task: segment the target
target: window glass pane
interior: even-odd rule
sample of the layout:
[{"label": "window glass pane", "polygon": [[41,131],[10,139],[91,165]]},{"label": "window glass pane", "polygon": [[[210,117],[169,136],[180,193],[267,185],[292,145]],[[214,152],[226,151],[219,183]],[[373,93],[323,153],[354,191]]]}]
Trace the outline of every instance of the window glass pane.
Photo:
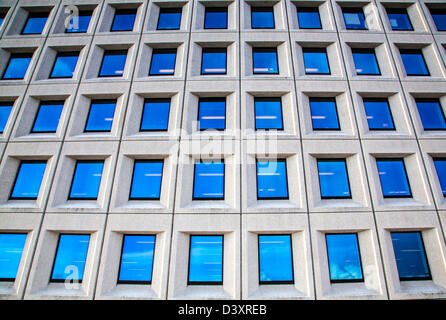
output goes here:
[{"label": "window glass pane", "polygon": [[391,236],[392,240],[396,263],[400,280],[427,280],[431,279],[431,276],[426,256],[422,237],[420,232],[391,232]]},{"label": "window glass pane", "polygon": [[330,276],[330,282],[342,282],[363,281],[362,269],[357,234],[326,234],[326,239]]},{"label": "window glass pane", "polygon": [[386,10],[392,30],[405,30],[412,31],[413,29],[408,15],[406,9],[391,9],[387,8]]},{"label": "window glass pane", "polygon": [[349,185],[348,175],[346,163],[344,159],[335,160],[333,159],[318,159],[317,162],[321,196],[322,199],[341,198],[351,198],[350,186]]},{"label": "window glass pane", "polygon": [[73,16],[70,21],[68,27],[65,31],[67,33],[86,33],[88,30],[92,14],[92,11],[88,10],[80,10],[78,16]]},{"label": "window glass pane", "polygon": [[170,108],[170,99],[146,99],[144,103],[144,108],[142,116],[140,131],[164,131],[168,129],[168,125]]},{"label": "window glass pane", "polygon": [[1,29],[4,20],[6,16],[7,12],[0,12],[0,27]]},{"label": "window glass pane", "polygon": [[22,34],[41,34],[46,24],[49,12],[30,12],[27,19],[26,23],[23,29]]},{"label": "window glass pane", "polygon": [[132,31],[133,29],[135,19],[136,15],[136,9],[116,9],[115,12],[114,19],[112,24],[111,31]]},{"label": "window glass pane", "polygon": [[106,77],[117,76],[121,77],[124,71],[127,54],[127,50],[116,50],[112,51],[107,50],[104,53],[103,59],[99,75],[99,77]]},{"label": "window glass pane", "polygon": [[175,70],[176,54],[177,49],[153,49],[151,64],[150,68],[149,75],[174,75]]},{"label": "window glass pane", "polygon": [[31,131],[32,133],[43,132],[56,132],[59,122],[60,116],[62,112],[64,105],[64,101],[53,101],[49,102],[42,102],[39,107],[34,123],[33,127]]},{"label": "window glass pane", "polygon": [[190,235],[190,242],[189,265],[188,284],[198,284],[202,283],[211,284],[221,284],[223,281],[223,235]]},{"label": "window glass pane", "polygon": [[226,74],[227,70],[227,48],[202,48],[202,63],[201,74]]},{"label": "window glass pane", "polygon": [[283,128],[282,111],[281,98],[255,98],[255,126],[256,130],[261,129],[273,129],[282,130]]},{"label": "window glass pane", "polygon": [[329,98],[310,98],[310,105],[312,120],[313,130],[339,130],[340,128],[339,122],[338,120],[336,103],[335,99]]},{"label": "window glass pane", "polygon": [[446,121],[444,113],[441,105],[438,99],[417,99],[416,103],[424,130],[446,130]]},{"label": "window glass pane", "polygon": [[159,30],[176,30],[180,29],[182,10],[182,8],[160,8],[160,10],[157,28]]},{"label": "window glass pane", "polygon": [[10,198],[13,199],[37,199],[46,166],[46,161],[22,161],[19,167],[14,186]]},{"label": "window glass pane", "polygon": [[446,196],[446,159],[434,159],[434,164],[436,169],[437,175],[439,179],[440,184],[442,193],[445,198]]},{"label": "window glass pane", "polygon": [[14,102],[0,102],[0,133],[3,133],[13,107]]},{"label": "window glass pane", "polygon": [[352,49],[352,53],[355,65],[356,73],[359,75],[379,75],[381,74],[379,66],[376,57],[374,49]]},{"label": "window glass pane", "polygon": [[104,162],[102,161],[77,161],[72,182],[71,189],[69,195],[69,199],[89,199],[93,200],[97,198],[100,185]]},{"label": "window glass pane", "polygon": [[116,100],[93,100],[91,104],[89,114],[85,128],[84,132],[106,132],[110,131],[112,126],[116,104]]},{"label": "window glass pane", "polygon": [[383,194],[384,198],[399,197],[412,197],[410,187],[405,168],[404,161],[401,159],[377,159],[376,161]]},{"label": "window glass pane", "polygon": [[364,99],[363,101],[367,119],[368,125],[370,130],[393,130],[395,129],[392,116],[389,105],[387,99]]},{"label": "window glass pane", "polygon": [[430,75],[426,64],[421,50],[413,49],[415,50],[409,49],[401,49],[400,52],[401,56],[405,69],[407,76],[414,76],[416,75],[421,76]]},{"label": "window glass pane", "polygon": [[224,130],[225,126],[226,102],[226,98],[200,98],[199,103],[198,122],[199,130],[205,130],[209,129],[220,130]]},{"label": "window glass pane", "polygon": [[362,8],[343,8],[342,11],[343,11],[343,15],[346,28],[347,29],[365,30],[368,28],[367,27],[364,14]]},{"label": "window glass pane", "polygon": [[145,199],[160,199],[161,186],[163,167],[163,160],[156,161],[154,160],[135,160],[134,164],[134,168],[132,181],[132,185],[130,193],[130,200]]},{"label": "window glass pane", "polygon": [[26,240],[27,234],[0,234],[0,259],[1,263],[0,272],[0,279],[5,280],[14,281],[19,267],[24,247]]},{"label": "window glass pane", "polygon": [[251,7],[251,27],[254,29],[264,28],[269,29],[274,29],[275,27],[274,16],[274,12],[273,7]]},{"label": "window glass pane", "polygon": [[431,14],[435,24],[438,31],[446,31],[446,9],[430,9]]},{"label": "window glass pane", "polygon": [[51,280],[55,282],[67,280],[73,280],[82,281],[89,243],[90,235],[61,234],[60,236],[52,273]]},{"label": "window glass pane", "polygon": [[330,74],[330,70],[329,65],[326,49],[324,48],[303,48],[303,54],[306,74]]},{"label": "window glass pane", "polygon": [[72,78],[76,67],[79,56],[79,52],[65,52],[61,53],[58,53],[51,73],[50,78]]},{"label": "window glass pane", "polygon": [[205,12],[204,29],[227,29],[227,15],[228,10],[227,7],[205,7]]},{"label": "window glass pane", "polygon": [[210,199],[219,200],[224,199],[224,161],[214,160],[216,161],[203,162],[199,162],[195,163],[194,176],[193,199],[198,200],[203,200]]},{"label": "window glass pane", "polygon": [[253,48],[253,74],[279,74],[277,55],[277,48]]},{"label": "window glass pane", "polygon": [[141,283],[150,284],[152,279],[152,272],[156,235],[124,235],[118,283]]},{"label": "window glass pane", "polygon": [[33,54],[23,53],[25,54],[12,53],[8,64],[3,75],[2,79],[23,79],[26,74],[27,70],[32,58]]},{"label": "window glass pane", "polygon": [[291,235],[258,235],[259,247],[259,279],[261,284],[274,283],[274,282],[285,283],[294,283],[293,272]]},{"label": "window glass pane", "polygon": [[322,29],[322,27],[319,14],[319,8],[317,7],[314,8],[310,7],[298,7],[297,10],[299,28],[304,29]]},{"label": "window glass pane", "polygon": [[257,199],[270,199],[274,198],[287,199],[288,197],[287,177],[286,164],[286,160],[279,160],[275,161],[269,160],[256,160],[257,176]]}]

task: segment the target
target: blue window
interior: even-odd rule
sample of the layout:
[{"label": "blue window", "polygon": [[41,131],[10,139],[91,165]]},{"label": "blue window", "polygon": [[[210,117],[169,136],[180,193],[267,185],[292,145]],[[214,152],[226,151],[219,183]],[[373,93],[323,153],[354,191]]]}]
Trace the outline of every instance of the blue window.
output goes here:
[{"label": "blue window", "polygon": [[346,28],[346,29],[351,30],[367,30],[367,27],[365,18],[364,13],[362,8],[342,8],[343,15]]},{"label": "blue window", "polygon": [[261,98],[257,97],[254,99],[255,117],[255,126],[256,130],[263,129],[270,129],[283,130],[282,108],[281,97],[273,98]]},{"label": "blue window", "polygon": [[76,163],[70,191],[68,200],[96,200],[97,198],[100,186],[104,162],[105,161],[98,161],[78,160]]},{"label": "blue window", "polygon": [[299,27],[301,29],[322,29],[322,27],[319,12],[319,8],[317,7],[297,7],[297,12]]},{"label": "blue window", "polygon": [[430,9],[430,12],[434,21],[435,24],[438,31],[446,31],[446,9]]},{"label": "blue window", "polygon": [[104,53],[102,62],[99,74],[99,77],[122,77],[124,71],[127,55],[127,50],[106,50]]},{"label": "blue window", "polygon": [[200,98],[199,101],[198,120],[199,130],[203,131],[208,129],[219,130],[224,130],[226,121],[226,98]]},{"label": "blue window", "polygon": [[191,235],[190,238],[189,263],[188,278],[188,285],[194,285],[206,284],[209,285],[221,285],[223,282],[223,235]]},{"label": "blue window", "polygon": [[53,282],[58,282],[73,281],[82,282],[90,238],[90,235],[86,234],[60,234],[57,249],[50,281]]},{"label": "blue window", "polygon": [[429,76],[430,74],[423,55],[421,50],[417,49],[400,49],[400,53],[404,66],[407,76]]},{"label": "blue window", "polygon": [[254,29],[275,29],[274,12],[273,7],[251,7],[251,27]]},{"label": "blue window", "polygon": [[136,14],[136,9],[117,9],[116,8],[114,17],[111,28],[111,31],[131,31],[133,30]]},{"label": "blue window", "polygon": [[158,19],[157,30],[176,30],[180,29],[181,20],[182,12],[182,8],[160,8],[159,18]]},{"label": "blue window", "polygon": [[1,29],[2,25],[7,13],[7,11],[5,12],[0,12],[0,27]]},{"label": "blue window", "polygon": [[14,104],[13,102],[0,102],[0,133],[3,133],[7,123]]},{"label": "blue window", "polygon": [[289,284],[294,283],[292,250],[291,235],[258,235],[259,255],[259,284]]},{"label": "blue window", "polygon": [[364,98],[363,101],[367,120],[368,124],[370,130],[395,130],[393,119],[387,98]]},{"label": "blue window", "polygon": [[48,17],[49,13],[47,12],[29,12],[27,20],[21,34],[25,35],[28,34],[41,34],[46,24]]},{"label": "blue window", "polygon": [[0,233],[0,259],[1,263],[0,274],[0,281],[13,281],[15,280],[20,263],[23,251],[27,236],[27,234],[13,233]]},{"label": "blue window", "polygon": [[202,48],[202,60],[201,73],[202,75],[211,74],[227,74],[227,48]]},{"label": "blue window", "polygon": [[116,104],[116,100],[92,100],[90,108],[89,113],[84,131],[87,132],[109,132],[112,126]]},{"label": "blue window", "polygon": [[381,75],[380,69],[377,61],[374,49],[363,49],[355,48],[357,49],[352,49],[352,53],[355,65],[356,73],[359,75]]},{"label": "blue window", "polygon": [[160,199],[161,187],[162,176],[163,170],[163,160],[135,160],[134,165],[132,182],[129,199],[132,200],[155,200]]},{"label": "blue window", "polygon": [[305,69],[306,74],[330,74],[330,69],[326,49],[324,48],[303,48],[303,54]]},{"label": "blue window", "polygon": [[313,130],[340,130],[340,125],[338,119],[337,111],[336,102],[334,98],[310,98],[310,105],[312,121]]},{"label": "blue window", "polygon": [[286,159],[279,159],[275,161],[271,160],[257,160],[256,163],[257,189],[257,199],[261,200],[264,199],[288,199],[288,189],[287,180]]},{"label": "blue window", "polygon": [[344,234],[325,234],[326,240],[328,259],[329,264],[330,282],[334,283],[337,282],[362,282],[364,281],[361,262],[358,239],[356,233],[346,233]]},{"label": "blue window", "polygon": [[226,7],[205,7],[204,29],[227,29],[228,25],[228,8]]},{"label": "blue window", "polygon": [[403,198],[412,197],[409,183],[406,172],[405,165],[403,159],[376,159],[377,167],[382,189],[383,197],[386,198]]},{"label": "blue window", "polygon": [[422,237],[421,232],[391,232],[391,236],[392,240],[396,263],[400,280],[430,280],[431,276]]},{"label": "blue window", "polygon": [[347,167],[345,159],[318,159],[317,162],[319,181],[321,197],[323,199],[347,199],[351,198],[351,193],[350,189],[348,176]]},{"label": "blue window", "polygon": [[45,102],[41,102],[35,118],[33,126],[31,130],[32,133],[49,133],[56,132],[61,114],[64,106],[64,101],[47,101]]},{"label": "blue window", "polygon": [[76,67],[79,56],[79,52],[59,52],[56,57],[56,59],[50,74],[50,78],[72,78]]},{"label": "blue window", "polygon": [[421,120],[424,130],[446,130],[446,119],[441,105],[439,99],[416,99],[416,103],[417,107]]},{"label": "blue window", "polygon": [[442,193],[445,198],[446,196],[446,158],[437,158],[433,159],[437,174],[440,184]]},{"label": "blue window", "polygon": [[224,173],[225,169],[223,160],[205,161],[196,162],[194,168],[193,200],[224,200]]},{"label": "blue window", "polygon": [[93,12],[90,10],[80,10],[78,16],[75,16],[71,19],[67,29],[64,31],[67,33],[87,33],[91,18]]},{"label": "blue window", "polygon": [[42,181],[45,172],[46,166],[46,161],[21,161],[13,187],[10,197],[10,199],[16,199],[33,200],[37,199]]},{"label": "blue window", "polygon": [[143,112],[140,127],[140,131],[167,131],[168,127],[170,108],[171,99],[169,98],[165,99],[161,98],[159,99],[145,99]]},{"label": "blue window", "polygon": [[154,235],[124,235],[123,240],[120,267],[118,279],[118,283],[125,284],[151,284],[152,278],[152,272],[155,246],[156,236]]},{"label": "blue window", "polygon": [[175,71],[176,55],[177,49],[154,49],[152,55],[151,63],[149,73],[149,75],[174,75]]},{"label": "blue window", "polygon": [[2,77],[2,79],[7,80],[12,80],[23,79],[25,76],[32,58],[33,54],[31,53],[13,53],[10,57],[9,61]]},{"label": "blue window", "polygon": [[278,74],[279,72],[277,52],[277,48],[265,48],[255,47],[252,49],[253,59],[253,74]]},{"label": "blue window", "polygon": [[408,15],[406,9],[394,8],[386,8],[387,14],[392,30],[398,30],[413,31],[413,28]]}]

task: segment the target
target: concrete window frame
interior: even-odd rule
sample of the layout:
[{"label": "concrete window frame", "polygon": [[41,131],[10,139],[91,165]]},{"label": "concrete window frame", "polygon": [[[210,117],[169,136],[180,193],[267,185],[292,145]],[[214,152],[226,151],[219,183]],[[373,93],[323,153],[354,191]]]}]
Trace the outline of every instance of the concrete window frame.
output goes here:
[{"label": "concrete window frame", "polygon": [[[193,32],[204,32],[208,33],[214,31],[208,29],[204,29],[204,25],[205,11],[206,7],[228,7],[227,20],[227,29],[222,29],[214,30],[216,32],[220,32],[224,33],[236,31],[237,27],[238,17],[239,13],[238,6],[239,8],[238,2],[233,0],[201,0],[194,2],[193,14],[192,29]],[[219,36],[214,38],[220,38]]]},{"label": "concrete window frame", "polygon": [[[335,23],[333,14],[331,8],[330,2],[324,0],[304,1],[300,1],[292,0],[285,3],[287,4],[288,20],[290,25],[290,29],[295,30],[303,30],[306,32],[322,33],[328,31],[335,31]],[[299,24],[297,14],[297,7],[319,7],[319,15],[322,29],[303,29],[299,28]]]},{"label": "concrete window frame", "polygon": [[[75,37],[81,35],[91,35],[96,28],[97,21],[102,8],[102,3],[98,0],[84,0],[80,2],[76,0],[65,0],[60,6],[56,17],[53,26],[50,31],[51,35],[64,37],[69,36]],[[69,16],[76,13],[70,10],[70,6],[74,6],[80,11],[92,11],[90,22],[86,33],[75,33],[77,32],[70,33],[65,32],[66,28],[66,23],[70,23]]]},{"label": "concrete window frame", "polygon": [[2,133],[0,135],[0,142],[4,142],[8,141],[13,130],[16,122],[17,117],[20,111],[21,105],[23,103],[25,90],[25,86],[21,85],[15,85],[11,86],[0,86],[0,102],[9,102],[13,103],[13,107],[10,113],[9,118]]},{"label": "concrete window frame", "polygon": [[[144,12],[145,14],[147,4],[143,1],[139,0],[133,0],[130,2],[122,2],[122,0],[107,0],[103,5],[101,13],[96,31],[99,33],[107,33],[113,35],[117,35],[134,34],[140,32],[144,21],[143,20]],[[136,14],[133,29],[132,31],[110,31],[113,21],[110,17],[114,17],[115,11],[120,9],[136,9]],[[112,41],[108,43],[114,43]]]},{"label": "concrete window frame", "polygon": [[[144,28],[144,32],[152,32],[156,33],[167,32],[173,32],[175,33],[189,31],[191,12],[192,8],[191,1],[187,0],[172,1],[162,0],[157,0],[149,3],[148,8],[148,12]],[[180,26],[179,30],[157,30],[158,22],[159,18],[160,10],[166,8],[181,8],[181,19]]]},{"label": "concrete window frame", "polygon": [[[358,2],[349,0],[343,1],[336,1],[336,6],[335,4],[334,9],[337,25],[339,26],[343,33],[370,33],[370,31],[377,32],[382,32],[383,30],[380,20],[378,16],[379,12],[377,7],[373,1]],[[364,13],[367,30],[350,30],[346,28],[345,22],[342,10],[344,8],[362,8]]]},{"label": "concrete window frame", "polygon": [[438,1],[432,0],[422,0],[424,1],[420,1],[420,5],[424,13],[424,16],[428,23],[430,27],[430,31],[431,29],[434,34],[440,35],[444,34],[444,32],[437,29],[435,22],[431,14],[430,8],[431,9],[445,9],[446,7],[443,2],[436,0]]},{"label": "concrete window frame", "polygon": [[5,15],[2,25],[0,25],[0,37],[6,29],[9,21],[11,17],[13,14],[13,8],[16,4],[17,0],[4,0],[0,8],[0,12]]},{"label": "concrete window frame", "polygon": [[[407,2],[403,2],[399,0],[378,0],[377,3],[378,9],[382,18],[384,28],[386,33],[425,33],[429,32],[427,22],[423,14],[422,8],[419,2],[415,1]],[[387,14],[386,8],[392,9],[395,8],[402,9],[406,9],[410,21],[414,31],[392,30]]]},{"label": "concrete window frame", "polygon": [[278,0],[261,1],[255,0],[246,0],[242,1],[241,8],[241,28],[244,30],[250,30],[259,31],[264,29],[253,29],[251,26],[251,7],[273,7],[274,20],[275,28],[270,30],[285,30],[287,27],[287,23],[285,11],[285,2]]}]

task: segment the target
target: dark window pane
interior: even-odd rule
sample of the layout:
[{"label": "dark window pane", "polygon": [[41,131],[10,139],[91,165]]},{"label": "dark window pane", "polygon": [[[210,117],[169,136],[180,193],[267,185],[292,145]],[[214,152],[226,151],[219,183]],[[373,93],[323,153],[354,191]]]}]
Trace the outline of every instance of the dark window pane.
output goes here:
[{"label": "dark window pane", "polygon": [[387,99],[363,99],[368,125],[370,130],[393,130],[395,129],[392,116],[389,105]]},{"label": "dark window pane", "polygon": [[227,29],[228,26],[227,21],[228,15],[228,11],[227,7],[206,7],[205,12],[204,29]]},{"label": "dark window pane", "polygon": [[149,75],[174,75],[175,69],[176,55],[177,49],[154,49],[152,54],[152,58],[149,73]]},{"label": "dark window pane", "polygon": [[127,54],[127,50],[108,50],[104,52],[103,59],[99,75],[99,77],[111,77],[116,76],[122,77],[124,71]]},{"label": "dark window pane", "polygon": [[407,76],[426,76],[430,75],[421,50],[415,49],[400,49],[401,56],[405,69]]},{"label": "dark window pane", "polygon": [[328,257],[330,274],[330,282],[348,282],[363,281],[363,276],[357,234],[326,234],[326,240]]},{"label": "dark window pane", "polygon": [[286,160],[279,160],[275,161],[269,160],[256,160],[257,180],[257,199],[288,199],[287,173],[286,168]]},{"label": "dark window pane", "polygon": [[190,235],[189,267],[188,278],[188,284],[222,284],[223,280],[223,235]]},{"label": "dark window pane", "polygon": [[202,61],[201,74],[226,74],[227,70],[227,48],[202,48]]},{"label": "dark window pane", "polygon": [[324,48],[303,48],[303,54],[306,74],[330,74],[330,69],[326,49]]},{"label": "dark window pane", "polygon": [[114,19],[112,24],[111,31],[131,31],[133,30],[136,14],[136,9],[116,9],[115,12]]},{"label": "dark window pane", "polygon": [[116,104],[116,100],[93,100],[91,104],[89,113],[87,121],[84,132],[109,132],[112,126]]},{"label": "dark window pane", "polygon": [[446,159],[442,158],[444,159],[437,158],[439,159],[434,159],[434,163],[439,181],[440,183],[442,193],[445,198],[446,196]]},{"label": "dark window pane", "polygon": [[146,99],[144,103],[144,108],[141,122],[140,131],[164,131],[168,129],[169,116],[170,108],[170,99]]},{"label": "dark window pane", "polygon": [[317,7],[298,7],[297,10],[297,14],[298,18],[299,28],[304,29],[322,29],[322,27],[319,14],[319,8]]},{"label": "dark window pane", "polygon": [[51,277],[51,281],[56,282],[62,282],[66,280],[73,280],[81,282],[83,278],[84,269],[87,256],[88,248],[90,239],[90,235],[60,234],[59,241]]},{"label": "dark window pane", "polygon": [[213,161],[205,162],[199,162],[195,163],[194,175],[193,198],[195,200],[204,200],[208,199],[213,200],[220,200],[224,199],[224,161],[218,160]]},{"label": "dark window pane", "polygon": [[224,130],[226,121],[225,119],[226,109],[226,98],[199,98],[199,105],[198,120],[199,130],[205,130],[209,129],[220,130]]},{"label": "dark window pane", "polygon": [[430,9],[431,14],[435,24],[438,31],[446,31],[446,9]]},{"label": "dark window pane", "polygon": [[132,184],[130,192],[130,200],[145,199],[160,199],[161,186],[163,167],[163,160],[135,160],[133,173]]},{"label": "dark window pane", "polygon": [[388,8],[386,9],[388,17],[392,30],[404,30],[411,31],[414,29],[413,28],[408,15],[406,9],[399,9],[395,8],[391,9],[392,8]]},{"label": "dark window pane", "polygon": [[21,161],[16,178],[10,198],[13,199],[37,199],[43,177],[45,172],[46,166],[46,161]]},{"label": "dark window pane", "polygon": [[367,30],[367,27],[363,10],[362,8],[343,8],[342,10],[346,29],[361,30]]},{"label": "dark window pane", "polygon": [[19,267],[23,251],[27,236],[27,234],[14,234],[0,233],[0,259],[1,263],[0,272],[0,280],[7,281],[14,281]]},{"label": "dark window pane", "polygon": [[273,129],[282,130],[283,128],[282,111],[281,98],[255,98],[254,102],[255,112],[255,126],[256,130],[261,129]]},{"label": "dark window pane", "polygon": [[7,13],[7,11],[5,12],[0,12],[0,27],[1,29],[2,25]]},{"label": "dark window pane", "polygon": [[377,159],[376,161],[380,180],[381,184],[382,191],[384,198],[403,197],[412,197],[410,187],[405,168],[404,161],[401,159]]},{"label": "dark window pane", "polygon": [[44,132],[56,132],[59,122],[60,116],[62,112],[64,105],[64,101],[52,101],[48,102],[42,102],[39,107],[31,132],[33,133]]},{"label": "dark window pane", "polygon": [[273,7],[251,7],[251,27],[254,29],[274,29],[275,27],[274,16],[274,12]]},{"label": "dark window pane", "polygon": [[417,107],[422,123],[424,130],[446,130],[446,121],[444,113],[441,105],[439,99],[417,99],[416,102]]},{"label": "dark window pane", "polygon": [[355,65],[356,73],[359,75],[379,75],[381,74],[379,66],[376,57],[374,49],[352,49],[352,53]]},{"label": "dark window pane", "polygon": [[156,235],[124,235],[120,267],[118,281],[118,283],[133,283],[150,284],[152,279],[152,272]]},{"label": "dark window pane", "polygon": [[317,159],[318,172],[321,196],[322,199],[341,198],[351,198],[350,186],[349,185],[348,175],[346,163],[344,159]]},{"label": "dark window pane", "polygon": [[258,235],[259,247],[259,279],[261,284],[276,283],[294,283],[291,237],[290,235]]},{"label": "dark window pane", "polygon": [[253,60],[253,74],[279,74],[278,64],[277,53],[277,48],[252,48]]},{"label": "dark window pane", "polygon": [[33,55],[32,53],[12,53],[4,73],[2,79],[23,79],[27,71]]},{"label": "dark window pane", "polygon": [[337,114],[337,110],[336,103],[335,99],[331,98],[310,98],[310,105],[312,120],[313,130],[340,130],[340,127]]},{"label": "dark window pane", "polygon": [[180,29],[182,10],[182,8],[160,8],[159,19],[158,18],[157,30],[176,30]]},{"label": "dark window pane", "polygon": [[420,232],[391,232],[391,236],[392,240],[396,263],[400,280],[427,280],[431,279],[431,276],[421,234]]},{"label": "dark window pane", "polygon": [[93,200],[97,199],[99,189],[101,180],[104,162],[102,161],[77,161],[75,168],[71,187],[69,195],[69,199],[89,199]]},{"label": "dark window pane", "polygon": [[79,56],[79,52],[61,52],[58,53],[51,73],[49,78],[72,78],[76,67]]},{"label": "dark window pane", "polygon": [[22,31],[22,34],[41,34],[46,24],[48,17],[49,12],[30,12],[24,27]]},{"label": "dark window pane", "polygon": [[78,16],[73,16],[70,21],[68,27],[65,31],[67,33],[86,33],[88,30],[92,14],[92,11],[88,10],[80,10]]},{"label": "dark window pane", "polygon": [[7,123],[14,104],[13,102],[0,102],[0,133],[3,133]]}]

